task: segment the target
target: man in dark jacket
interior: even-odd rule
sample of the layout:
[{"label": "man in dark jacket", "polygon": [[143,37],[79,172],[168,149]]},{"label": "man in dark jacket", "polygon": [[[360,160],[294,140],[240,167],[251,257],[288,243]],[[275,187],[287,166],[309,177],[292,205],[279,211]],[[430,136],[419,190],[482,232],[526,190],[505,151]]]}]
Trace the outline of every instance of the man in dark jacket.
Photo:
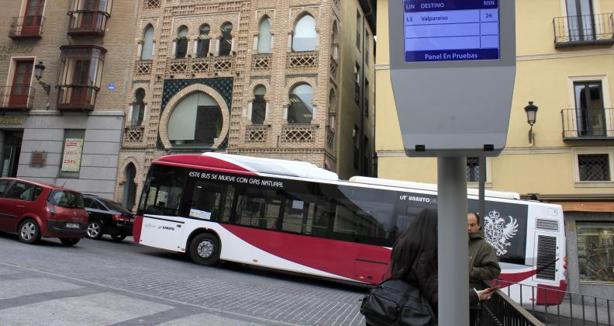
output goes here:
[{"label": "man in dark jacket", "polygon": [[[496,279],[499,275],[501,271],[495,250],[484,238],[478,213],[471,212],[467,214],[469,238],[469,271],[470,285],[472,288],[481,289],[485,287],[481,284],[485,281]],[[470,326],[476,325],[476,321],[479,310],[477,305],[472,305],[470,313]]]}]

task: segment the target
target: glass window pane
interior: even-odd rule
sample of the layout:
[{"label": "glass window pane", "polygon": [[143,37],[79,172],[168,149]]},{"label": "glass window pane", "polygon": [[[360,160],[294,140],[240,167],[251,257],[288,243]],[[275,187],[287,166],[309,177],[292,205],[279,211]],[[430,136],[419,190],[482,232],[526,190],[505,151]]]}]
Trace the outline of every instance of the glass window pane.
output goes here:
[{"label": "glass window pane", "polygon": [[307,124],[311,123],[313,115],[313,107],[312,103],[314,95],[312,87],[306,84],[302,84],[292,89],[289,100],[290,100],[290,105],[288,111],[288,122],[291,123]]},{"label": "glass window pane", "polygon": [[271,23],[270,19],[267,17],[260,22],[258,40],[258,53],[271,53],[271,32],[270,34]]},{"label": "glass window pane", "polygon": [[144,60],[151,60],[153,56],[153,45],[154,29],[150,24],[146,29],[144,33],[143,42],[143,47],[141,55],[141,59]]},{"label": "glass window pane", "polygon": [[578,246],[578,260],[580,271],[580,280],[585,281],[610,282],[614,282],[614,223],[608,222],[599,223],[585,222],[577,222]]},{"label": "glass window pane", "polygon": [[315,28],[316,24],[315,19],[309,15],[305,15],[296,23],[295,29],[293,33],[292,46],[292,51],[315,51],[317,43],[317,33]]}]

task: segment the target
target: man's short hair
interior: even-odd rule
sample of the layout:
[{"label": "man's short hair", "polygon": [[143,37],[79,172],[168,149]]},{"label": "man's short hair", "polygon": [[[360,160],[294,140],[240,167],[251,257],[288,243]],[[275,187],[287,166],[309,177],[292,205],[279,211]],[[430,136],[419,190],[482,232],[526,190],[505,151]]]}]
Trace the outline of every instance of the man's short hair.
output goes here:
[{"label": "man's short hair", "polygon": [[473,211],[469,211],[471,212],[468,212],[468,214],[473,214],[476,218],[478,226],[482,225],[481,224],[480,220],[480,216],[478,212]]}]

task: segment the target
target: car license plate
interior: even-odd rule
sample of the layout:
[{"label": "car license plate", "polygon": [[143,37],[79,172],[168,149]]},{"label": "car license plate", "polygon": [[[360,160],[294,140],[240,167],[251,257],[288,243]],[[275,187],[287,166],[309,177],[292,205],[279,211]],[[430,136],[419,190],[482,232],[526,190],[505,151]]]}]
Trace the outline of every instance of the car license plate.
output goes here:
[{"label": "car license plate", "polygon": [[79,227],[81,226],[77,223],[66,223],[66,228],[75,229],[81,228]]}]

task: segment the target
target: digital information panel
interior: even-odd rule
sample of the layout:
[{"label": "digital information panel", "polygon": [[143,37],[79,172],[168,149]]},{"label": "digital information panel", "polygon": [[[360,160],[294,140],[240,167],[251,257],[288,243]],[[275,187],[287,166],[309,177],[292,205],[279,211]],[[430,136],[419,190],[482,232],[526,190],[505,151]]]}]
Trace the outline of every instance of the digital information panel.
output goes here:
[{"label": "digital information panel", "polygon": [[492,60],[500,58],[500,33],[498,0],[404,0],[404,12],[405,62],[459,61],[468,60]]}]

